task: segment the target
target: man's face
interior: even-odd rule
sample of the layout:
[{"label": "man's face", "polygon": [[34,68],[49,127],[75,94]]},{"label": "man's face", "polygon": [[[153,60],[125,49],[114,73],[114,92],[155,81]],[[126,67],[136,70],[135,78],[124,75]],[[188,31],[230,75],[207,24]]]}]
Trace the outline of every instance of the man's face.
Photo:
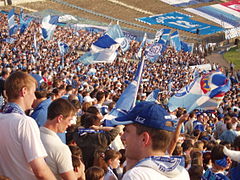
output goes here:
[{"label": "man's face", "polygon": [[58,128],[58,133],[62,133],[65,132],[69,125],[70,126],[71,125],[71,121],[73,117],[73,115],[71,115],[67,117],[62,119],[60,123],[59,130]]},{"label": "man's face", "polygon": [[35,93],[36,87],[35,83],[31,83],[33,84],[29,87],[31,88],[26,88],[26,94],[24,98],[25,108],[25,110],[27,110],[31,109],[33,102],[36,98]]},{"label": "man's face", "polygon": [[123,136],[122,134],[121,138],[125,146],[125,154],[127,158],[134,160],[138,160],[142,159],[140,157],[141,139],[140,134],[139,136],[136,132],[136,127],[132,124],[130,124],[125,126]]},{"label": "man's face", "polygon": [[203,116],[201,115],[198,116],[198,121],[203,122]]}]

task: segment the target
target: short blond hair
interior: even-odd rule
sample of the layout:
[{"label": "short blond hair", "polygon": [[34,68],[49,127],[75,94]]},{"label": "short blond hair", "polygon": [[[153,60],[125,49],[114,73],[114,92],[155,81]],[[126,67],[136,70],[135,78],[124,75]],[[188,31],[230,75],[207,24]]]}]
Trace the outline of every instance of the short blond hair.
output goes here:
[{"label": "short blond hair", "polygon": [[15,72],[8,77],[5,83],[5,87],[7,98],[8,96],[8,101],[11,100],[18,99],[19,97],[19,92],[23,89],[21,88],[27,87],[25,88],[30,89],[31,86],[32,88],[32,84],[35,84],[37,88],[37,82],[32,76],[27,73],[20,71],[16,71],[18,72]]}]

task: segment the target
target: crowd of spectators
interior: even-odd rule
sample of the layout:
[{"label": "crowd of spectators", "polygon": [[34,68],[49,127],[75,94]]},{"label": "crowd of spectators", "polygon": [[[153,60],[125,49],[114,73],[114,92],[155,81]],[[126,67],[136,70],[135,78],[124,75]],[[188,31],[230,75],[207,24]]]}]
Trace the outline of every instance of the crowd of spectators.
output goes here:
[{"label": "crowd of spectators", "polygon": [[[71,121],[66,134],[60,131],[56,131],[63,142],[69,146],[72,154],[72,168],[78,178],[90,180],[99,179],[120,179],[124,173],[134,165],[130,163],[126,165],[124,150],[124,144],[120,138],[123,128],[122,126],[112,127],[103,126],[104,122],[104,116],[110,112],[124,90],[132,80],[137,68],[138,60],[133,60],[136,56],[140,43],[132,40],[130,44],[130,49],[124,53],[120,52],[116,60],[111,64],[99,64],[83,65],[78,60],[82,53],[88,51],[93,43],[100,37],[101,33],[91,33],[84,30],[76,30],[66,26],[57,26],[52,40],[46,41],[42,39],[40,28],[41,24],[35,21],[31,22],[24,34],[13,34],[14,42],[10,43],[3,40],[8,38],[7,15],[0,14],[1,27],[0,32],[0,70],[2,74],[0,89],[2,108],[7,101],[3,86],[4,82],[12,72],[21,71],[27,72],[37,79],[38,85],[31,111],[25,112],[35,120],[39,127],[49,123],[47,119],[48,108],[52,101],[61,98],[68,100],[75,108],[76,112]],[[239,179],[239,158],[234,154],[240,150],[240,74],[233,68],[227,72],[232,82],[231,90],[226,94],[217,110],[204,112],[196,110],[189,114],[185,120],[179,120],[185,113],[184,109],[179,108],[170,114],[177,120],[182,133],[175,131],[173,147],[168,153],[172,155],[182,156],[185,160],[185,167],[188,171],[191,179],[195,180],[203,178],[209,179],[215,175],[219,178],[226,179]],[[144,101],[153,90],[160,89],[158,103],[166,107],[169,98],[177,91],[191,82],[194,77],[194,70],[190,66],[209,63],[203,56],[182,51],[178,52],[169,46],[155,64],[146,60],[137,98],[137,103]],[[62,58],[58,46],[58,41],[62,41],[69,45],[69,50]],[[38,49],[34,48],[34,36],[36,37]],[[55,170],[54,173],[58,178],[60,173]],[[223,69],[214,65],[213,69]],[[0,157],[3,155],[0,149]]]}]

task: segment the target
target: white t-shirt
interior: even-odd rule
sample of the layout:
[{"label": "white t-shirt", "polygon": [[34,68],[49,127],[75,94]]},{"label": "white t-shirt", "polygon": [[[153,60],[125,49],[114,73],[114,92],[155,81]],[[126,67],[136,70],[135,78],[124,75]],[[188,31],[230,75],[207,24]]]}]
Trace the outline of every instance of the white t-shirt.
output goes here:
[{"label": "white t-shirt", "polygon": [[185,169],[182,173],[175,177],[171,178],[165,176],[161,174],[155,170],[151,168],[147,167],[134,167],[134,168],[126,172],[126,174],[124,175],[122,180],[170,180],[189,180],[189,175],[187,171]]},{"label": "white t-shirt", "polygon": [[42,157],[46,157],[47,154],[42,143],[40,139],[40,134],[39,129],[34,119],[30,117],[16,113],[0,113],[0,170],[0,174],[8,177],[14,180],[32,180],[36,178],[33,172],[29,163],[35,159]]},{"label": "white t-shirt", "polygon": [[40,127],[40,133],[41,139],[47,152],[48,156],[48,157],[45,158],[46,162],[56,177],[57,179],[61,179],[61,178],[60,174],[73,170],[71,154],[71,152],[69,148],[66,144],[62,143],[61,139],[59,138],[57,134],[49,129],[44,127]]},{"label": "white t-shirt", "polygon": [[186,169],[181,165],[182,159],[176,157],[162,156],[154,156],[147,158],[137,163],[138,164],[128,171],[127,171],[122,180],[190,180],[189,175]]}]

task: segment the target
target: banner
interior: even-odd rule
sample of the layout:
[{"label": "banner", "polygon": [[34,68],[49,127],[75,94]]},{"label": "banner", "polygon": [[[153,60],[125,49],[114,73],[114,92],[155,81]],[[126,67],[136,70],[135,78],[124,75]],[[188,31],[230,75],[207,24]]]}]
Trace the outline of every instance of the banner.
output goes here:
[{"label": "banner", "polygon": [[236,11],[240,12],[240,1],[239,1],[233,0],[235,1],[224,2],[226,3],[221,3],[221,5],[225,6]]},{"label": "banner", "polygon": [[185,8],[184,10],[195,14],[201,16],[218,24],[225,28],[232,28],[240,26],[240,14],[239,12],[221,4],[216,4],[214,5],[206,6],[195,8]]},{"label": "banner", "polygon": [[201,3],[205,2],[209,2],[213,0],[160,0],[163,2],[171,5],[177,7],[183,7],[192,5]]},{"label": "banner", "polygon": [[196,68],[202,71],[205,71],[203,70],[208,71],[212,70],[212,68],[211,64],[203,64],[199,65],[189,66],[191,69],[195,69]]},{"label": "banner", "polygon": [[230,39],[235,38],[240,36],[240,27],[236,27],[238,28],[234,28],[226,30],[225,31],[225,39]]},{"label": "banner", "polygon": [[168,21],[171,20],[175,21],[178,20],[182,20],[186,18],[188,18],[191,16],[182,13],[176,12],[171,12],[169,13],[156,15],[147,17],[137,18],[137,20],[138,20],[151,25],[154,24],[163,24]]},{"label": "banner", "polygon": [[171,13],[162,14],[148,17],[138,18],[137,20],[151,25],[152,24],[162,24],[162,25],[178,29],[193,33],[196,33],[202,35],[212,34],[224,30],[223,28],[211,25],[197,21],[190,19],[190,16],[187,15],[182,13],[176,12],[169,12]]}]

